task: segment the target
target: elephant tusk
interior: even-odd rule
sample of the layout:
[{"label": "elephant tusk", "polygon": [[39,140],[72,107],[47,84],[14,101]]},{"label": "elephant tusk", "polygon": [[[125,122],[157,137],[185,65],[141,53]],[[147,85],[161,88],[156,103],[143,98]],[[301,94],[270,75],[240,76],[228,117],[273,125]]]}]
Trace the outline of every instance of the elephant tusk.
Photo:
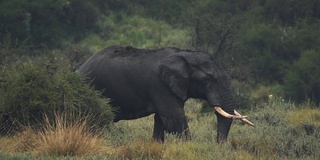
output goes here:
[{"label": "elephant tusk", "polygon": [[248,120],[247,119],[246,120],[247,116],[243,116],[235,110],[234,109],[234,114],[236,115],[232,115],[226,112],[220,107],[214,107],[217,112],[221,115],[227,118],[232,119],[239,119],[243,121],[245,123],[251,126],[254,126],[254,124]]},{"label": "elephant tusk", "polygon": [[221,115],[227,118],[228,118],[232,119],[232,115],[231,115],[223,110],[223,109],[220,108],[222,107],[214,107],[215,111],[219,113]]},{"label": "elephant tusk", "polygon": [[[245,118],[240,119],[245,123],[251,126],[254,126],[254,124]],[[242,116],[240,113],[239,113],[235,110],[234,109],[234,114],[238,116]],[[247,116],[243,116],[244,117],[245,117]]]},{"label": "elephant tusk", "polygon": [[247,116],[232,115],[226,112],[220,107],[214,107],[217,112],[224,117],[231,119],[243,119],[247,117]]}]

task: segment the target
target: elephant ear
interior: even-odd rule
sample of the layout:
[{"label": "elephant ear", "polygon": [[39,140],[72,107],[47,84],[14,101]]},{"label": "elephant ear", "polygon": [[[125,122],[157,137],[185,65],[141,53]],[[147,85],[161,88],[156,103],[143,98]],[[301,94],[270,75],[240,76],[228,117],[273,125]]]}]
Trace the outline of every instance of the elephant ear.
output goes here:
[{"label": "elephant ear", "polygon": [[170,86],[171,90],[179,97],[184,100],[188,99],[187,98],[187,95],[190,82],[189,75],[189,66],[187,61],[182,57],[174,55],[171,55],[164,59],[160,64],[158,70],[158,74],[162,81],[163,81]]}]

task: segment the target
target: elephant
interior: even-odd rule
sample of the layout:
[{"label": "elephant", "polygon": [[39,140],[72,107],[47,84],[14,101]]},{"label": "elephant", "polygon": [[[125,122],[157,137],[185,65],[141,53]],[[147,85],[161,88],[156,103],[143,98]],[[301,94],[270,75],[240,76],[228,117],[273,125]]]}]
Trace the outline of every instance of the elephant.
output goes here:
[{"label": "elephant", "polygon": [[235,111],[235,102],[232,95],[229,82],[226,71],[223,66],[219,63],[209,54],[197,51],[185,50],[176,48],[148,49],[139,49],[128,46],[111,46],[102,50],[91,57],[77,70],[96,89],[102,91],[102,95],[111,99],[111,105],[116,109],[114,119],[114,123],[123,120],[128,120],[140,118],[154,114],[154,125],[152,138],[160,142],[164,142],[164,132],[176,134],[180,137],[191,138],[187,119],[184,110],[184,104],[188,98],[204,99],[214,108],[217,119],[217,142],[219,143],[227,140],[228,135],[233,119],[239,119],[251,125],[254,125],[247,120],[247,116],[243,116]]}]

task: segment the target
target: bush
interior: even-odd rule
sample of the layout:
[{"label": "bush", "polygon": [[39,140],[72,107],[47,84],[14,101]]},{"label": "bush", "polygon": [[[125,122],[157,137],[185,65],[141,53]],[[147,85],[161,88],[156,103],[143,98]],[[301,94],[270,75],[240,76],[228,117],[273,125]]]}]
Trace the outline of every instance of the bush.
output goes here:
[{"label": "bush", "polygon": [[7,133],[11,133],[11,131],[18,129],[20,125],[32,125],[39,124],[42,120],[44,114],[46,114],[50,117],[53,117],[54,112],[74,111],[80,114],[89,113],[94,116],[92,123],[98,123],[99,126],[104,126],[110,123],[113,118],[112,111],[108,103],[108,99],[101,98],[99,93],[86,84],[81,76],[76,73],[70,71],[71,66],[67,59],[63,57],[50,59],[41,59],[37,61],[21,62],[3,66],[0,72],[3,82],[0,83],[0,126],[2,134]]}]

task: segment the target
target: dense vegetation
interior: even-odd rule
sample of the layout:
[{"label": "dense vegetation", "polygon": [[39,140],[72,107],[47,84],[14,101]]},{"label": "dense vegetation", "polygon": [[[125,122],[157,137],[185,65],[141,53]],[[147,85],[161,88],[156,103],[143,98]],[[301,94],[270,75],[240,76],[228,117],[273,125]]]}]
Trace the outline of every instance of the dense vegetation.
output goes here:
[{"label": "dense vegetation", "polygon": [[[36,125],[42,122],[43,116],[53,117],[55,113],[64,112],[66,111],[84,115],[89,114],[96,119],[92,119],[91,123],[101,127],[105,126],[111,122],[113,117],[111,108],[108,104],[108,99],[102,98],[99,92],[94,90],[86,84],[83,78],[78,74],[72,71],[76,63],[71,61],[71,56],[48,55],[45,57],[33,57],[32,60],[27,58],[21,57],[14,62],[3,64],[0,73],[1,77],[0,96],[0,134],[9,134],[26,125]],[[6,48],[2,47],[2,52],[8,54],[10,51],[10,47]],[[15,48],[11,48],[14,52],[22,50],[26,53],[27,49]],[[69,51],[66,55],[71,55],[73,51]]]},{"label": "dense vegetation", "polygon": [[245,0],[229,0],[225,1],[219,0],[181,1],[157,0],[153,1],[143,0],[104,1],[98,0],[89,1],[81,0],[63,0],[55,1],[51,0],[39,1],[5,1],[0,2],[0,36],[3,42],[8,33],[16,43],[22,43],[32,46],[32,51],[21,54],[40,55],[37,51],[42,45],[50,49],[58,49],[62,50],[71,45],[77,44],[93,52],[107,46],[117,44],[153,48],[170,46],[207,51],[223,61],[234,78],[253,87],[258,88],[262,85],[269,86],[279,94],[293,100],[300,102],[310,99],[319,104],[320,86],[319,82],[320,76],[320,69],[317,64],[320,57],[319,46],[320,2],[313,0],[304,1],[272,0],[265,1]]},{"label": "dense vegetation", "polygon": [[[19,128],[21,124],[34,124],[45,123],[51,126],[51,122],[46,122],[45,117],[56,118],[57,111],[74,110],[89,117],[95,124],[99,118],[99,122],[103,127],[112,121],[111,110],[107,99],[101,98],[98,92],[85,85],[83,79],[73,72],[88,57],[106,46],[120,44],[143,48],[177,47],[181,48],[205,51],[224,63],[231,76],[233,89],[240,107],[253,114],[253,120],[258,124],[254,134],[239,127],[232,132],[239,134],[232,137],[231,146],[217,146],[212,148],[211,140],[214,135],[201,128],[193,129],[202,133],[195,133],[195,140],[183,145],[173,140],[167,145],[160,145],[138,140],[152,135],[136,135],[146,128],[135,127],[131,122],[126,122],[111,130],[111,142],[115,151],[107,151],[110,155],[119,154],[123,158],[145,158],[164,159],[173,156],[184,159],[183,155],[195,156],[193,151],[197,150],[203,159],[211,159],[216,156],[221,157],[228,155],[231,159],[236,157],[235,152],[240,152],[242,159],[256,159],[255,155],[267,160],[269,155],[275,153],[275,159],[306,158],[312,159],[319,156],[319,146],[316,142],[319,137],[319,113],[320,95],[320,29],[320,1],[316,0],[295,1],[285,0],[142,0],[34,0],[30,1],[2,0],[0,5],[0,134],[9,133],[13,129]],[[210,124],[216,119],[205,114],[195,115],[199,112],[188,108],[193,111],[188,112],[192,125],[209,128],[200,121],[209,121],[212,132],[216,128]],[[135,142],[153,146],[154,152],[134,143]],[[0,139],[12,144],[11,138]],[[134,142],[126,146],[122,144],[129,140]],[[140,122],[136,126],[146,126],[145,122]],[[300,122],[296,120],[299,116],[305,118]],[[311,115],[308,117],[302,116],[301,112]],[[221,153],[215,152],[221,148],[225,150]],[[0,151],[0,157],[8,154]],[[0,145],[0,150],[9,150]],[[151,134],[151,128],[144,132]],[[91,129],[84,129],[84,135]],[[120,137],[131,134],[133,137]],[[31,134],[38,129],[32,128]],[[277,96],[277,100],[269,98]],[[83,127],[76,122],[77,127]],[[141,129],[135,132],[133,128]],[[20,155],[10,155],[14,158]]]}]

